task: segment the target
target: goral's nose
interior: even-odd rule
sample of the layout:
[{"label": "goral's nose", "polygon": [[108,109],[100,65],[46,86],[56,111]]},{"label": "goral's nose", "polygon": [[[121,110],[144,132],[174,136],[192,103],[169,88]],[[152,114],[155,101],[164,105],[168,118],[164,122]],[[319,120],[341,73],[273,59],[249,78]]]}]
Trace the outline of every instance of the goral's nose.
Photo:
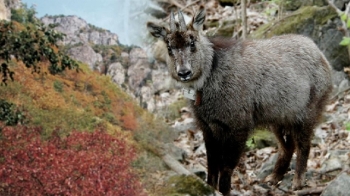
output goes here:
[{"label": "goral's nose", "polygon": [[178,71],[178,76],[179,76],[181,80],[187,80],[191,77],[192,73],[192,71],[188,69],[182,69]]}]

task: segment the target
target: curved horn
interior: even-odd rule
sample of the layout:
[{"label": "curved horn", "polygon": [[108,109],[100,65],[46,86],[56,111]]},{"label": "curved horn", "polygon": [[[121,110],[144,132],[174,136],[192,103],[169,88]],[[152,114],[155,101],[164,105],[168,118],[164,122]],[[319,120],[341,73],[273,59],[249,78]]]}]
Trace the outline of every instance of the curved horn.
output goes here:
[{"label": "curved horn", "polygon": [[170,19],[170,28],[171,32],[175,32],[176,30],[175,19],[174,14],[171,10]]},{"label": "curved horn", "polygon": [[183,14],[181,10],[178,11],[178,16],[180,27],[180,31],[182,32],[187,31],[187,29]]}]

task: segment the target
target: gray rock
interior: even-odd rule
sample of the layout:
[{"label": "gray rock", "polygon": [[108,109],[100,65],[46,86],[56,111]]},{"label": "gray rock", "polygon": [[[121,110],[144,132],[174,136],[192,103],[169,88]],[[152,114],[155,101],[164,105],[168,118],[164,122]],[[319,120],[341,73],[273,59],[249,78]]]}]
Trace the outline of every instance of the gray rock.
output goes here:
[{"label": "gray rock", "polygon": [[345,172],[343,172],[335,179],[329,183],[329,184],[325,189],[321,195],[322,196],[347,196],[349,195],[350,179],[350,175]]},{"label": "gray rock", "polygon": [[190,169],[190,171],[199,177],[204,181],[205,181],[207,172],[207,169],[201,165],[200,164],[196,164],[193,168]]},{"label": "gray rock", "polygon": [[188,156],[185,150],[182,149],[170,143],[166,143],[168,144],[165,144],[165,150],[175,159],[180,162],[183,162]]},{"label": "gray rock", "polygon": [[345,10],[345,6],[347,2],[348,4],[349,0],[334,0],[334,5],[338,7],[339,9],[344,10]]},{"label": "gray rock", "polygon": [[[325,160],[322,164],[320,171],[321,173],[325,173],[343,169],[343,166],[349,164],[349,160],[347,155],[348,151],[349,150],[333,150],[329,152],[329,158]],[[346,158],[343,158],[344,157]]]},{"label": "gray rock", "polygon": [[333,70],[332,75],[333,84],[338,88],[336,88],[334,89],[334,93],[336,93],[342,90],[344,90],[349,86],[348,77],[346,73],[345,74],[343,70],[339,71]]},{"label": "gray rock", "polygon": [[320,172],[324,173],[331,172],[337,170],[341,170],[342,168],[342,163],[337,157],[333,157],[331,158],[330,158],[322,164],[322,166],[320,170]]},{"label": "gray rock", "polygon": [[180,133],[183,133],[187,131],[188,130],[195,130],[197,126],[196,127],[196,123],[195,123],[193,118],[189,118],[185,119],[181,121],[176,121],[174,125],[172,126],[175,130],[176,131]]},{"label": "gray rock", "polygon": [[100,45],[118,45],[118,36],[110,31],[99,28],[89,24],[81,18],[77,16],[46,16],[41,18],[41,20],[45,25],[52,24],[59,24],[55,28],[56,30],[63,33],[67,35],[64,39],[63,42],[64,45],[72,45],[80,43],[88,44],[89,43]]},{"label": "gray rock", "polygon": [[278,154],[276,153],[270,157],[265,163],[263,163],[257,174],[258,179],[265,179],[268,175],[272,173],[273,169],[278,157]]},{"label": "gray rock", "polygon": [[155,92],[163,92],[168,90],[171,89],[172,85],[171,76],[170,78],[169,73],[167,70],[163,69],[158,69],[154,70],[153,68],[152,73],[152,84]]},{"label": "gray rock", "polygon": [[122,52],[121,55],[122,64],[125,65],[127,65],[129,62],[129,54],[126,52]]},{"label": "gray rock", "polygon": [[155,102],[153,94],[154,91],[151,85],[147,85],[149,86],[142,86],[140,91],[140,95],[139,96],[141,100],[141,105],[142,107],[147,109],[148,111],[153,112],[155,109]]},{"label": "gray rock", "polygon": [[266,38],[278,35],[291,33],[300,34],[307,36],[314,40],[314,41],[325,55],[334,69],[341,71],[347,66],[350,64],[349,56],[346,47],[339,45],[343,37],[343,33],[338,29],[342,25],[338,15],[331,7],[327,6],[320,7],[314,6],[304,6],[291,14],[282,21],[284,22],[277,22],[273,21],[261,27],[251,35],[254,38]]},{"label": "gray rock", "polygon": [[96,53],[89,45],[84,45],[80,46],[74,47],[68,50],[68,55],[69,55],[73,58],[89,65],[89,66],[92,70],[95,69],[98,64],[102,62],[103,59],[102,58],[101,54]]},{"label": "gray rock", "polygon": [[147,53],[142,49],[140,48],[134,48],[130,51],[129,56],[129,67],[127,71],[128,79],[128,83],[132,91],[136,92],[136,96],[139,96],[140,90],[141,87],[146,85],[147,81],[151,81],[151,71],[150,64],[148,61]]},{"label": "gray rock", "polygon": [[[342,32],[338,30],[342,25],[340,20],[337,14],[333,19],[329,20],[325,25],[314,26],[311,28],[309,33],[303,34],[311,37],[319,47],[320,49],[325,55],[330,62],[334,69],[338,71],[343,71],[343,67],[347,66],[350,62],[349,61],[349,56],[346,47],[339,45],[340,42],[344,36]],[[310,24],[305,24],[308,25]]]},{"label": "gray rock", "polygon": [[107,75],[111,76],[113,82],[119,85],[120,87],[125,81],[125,70],[120,62],[115,62],[117,63],[112,63],[108,68]]},{"label": "gray rock", "polygon": [[344,91],[348,88],[349,88],[349,80],[347,79],[345,79],[341,81],[338,87],[338,93],[342,93]]}]

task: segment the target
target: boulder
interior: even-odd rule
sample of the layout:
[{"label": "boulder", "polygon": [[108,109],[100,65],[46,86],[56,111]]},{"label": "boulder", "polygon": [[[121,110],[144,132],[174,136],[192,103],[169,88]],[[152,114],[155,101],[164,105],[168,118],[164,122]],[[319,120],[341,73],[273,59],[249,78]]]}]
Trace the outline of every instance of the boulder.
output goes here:
[{"label": "boulder", "polygon": [[345,10],[345,5],[350,2],[350,0],[334,0],[334,5],[336,6],[341,10]]},{"label": "boulder", "polygon": [[335,196],[333,195],[342,196],[348,196],[349,194],[350,180],[350,176],[348,173],[344,172],[343,172],[336,178],[331,182],[329,184],[325,189],[321,195],[322,196]]},{"label": "boulder", "polygon": [[343,67],[348,66],[350,63],[348,52],[346,47],[338,45],[342,39],[343,35],[337,28],[341,26],[341,22],[335,10],[328,6],[323,7],[311,6],[305,6],[278,21],[273,21],[261,27],[250,36],[253,38],[268,38],[277,35],[294,33],[297,34],[301,34],[309,37],[314,40],[334,68],[339,71],[343,70]]},{"label": "boulder", "polygon": [[111,76],[112,81],[120,86],[125,82],[125,70],[120,62],[115,62],[117,63],[112,63],[108,68],[107,75]]},{"label": "boulder", "polygon": [[176,195],[198,195],[203,196],[216,195],[214,190],[212,187],[205,183],[197,177],[190,175],[175,175],[170,177],[165,181],[165,185],[163,186],[159,192],[163,195],[175,196]]},{"label": "boulder", "polygon": [[151,69],[150,64],[148,61],[147,53],[142,49],[140,48],[134,48],[130,51],[129,56],[129,67],[127,71],[128,79],[128,84],[130,88],[130,89],[138,94],[140,94],[136,92],[139,91],[141,87],[146,85],[147,81],[151,82]]},{"label": "boulder", "polygon": [[129,54],[126,52],[121,52],[121,62],[123,65],[127,65],[129,62]]},{"label": "boulder", "polygon": [[169,73],[166,68],[162,68],[160,69],[153,69],[152,72],[152,83],[154,90],[155,93],[160,93],[168,90],[172,88],[173,87],[172,83],[173,84],[170,76]]},{"label": "boulder", "polygon": [[74,47],[69,49],[68,51],[68,55],[69,55],[73,58],[89,65],[89,66],[93,71],[97,66],[98,64],[102,62],[103,59],[102,58],[101,54],[96,53],[91,47],[90,45],[82,45],[80,46]]},{"label": "boulder", "polygon": [[284,0],[284,4],[283,5],[285,10],[290,11],[294,11],[302,7],[303,6],[323,6],[327,5],[327,0]]},{"label": "boulder", "polygon": [[140,104],[142,107],[147,109],[148,111],[153,112],[155,109],[155,103],[153,91],[154,93],[154,91],[151,85],[144,85],[146,86],[142,86],[140,90],[140,94],[138,96],[140,99]]}]

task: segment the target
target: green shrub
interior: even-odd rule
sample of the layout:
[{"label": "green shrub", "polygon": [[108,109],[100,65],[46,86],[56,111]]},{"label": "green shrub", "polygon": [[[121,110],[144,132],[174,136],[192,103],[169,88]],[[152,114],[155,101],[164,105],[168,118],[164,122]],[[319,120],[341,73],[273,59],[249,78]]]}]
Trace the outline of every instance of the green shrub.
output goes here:
[{"label": "green shrub", "polygon": [[63,92],[63,83],[59,81],[55,80],[57,81],[54,81],[53,85],[55,90],[58,92]]},{"label": "green shrub", "polygon": [[23,112],[17,108],[15,104],[7,102],[6,100],[0,99],[0,121],[2,121],[6,124],[5,125],[11,126],[15,125],[19,123],[23,123],[25,119],[25,116]]}]

